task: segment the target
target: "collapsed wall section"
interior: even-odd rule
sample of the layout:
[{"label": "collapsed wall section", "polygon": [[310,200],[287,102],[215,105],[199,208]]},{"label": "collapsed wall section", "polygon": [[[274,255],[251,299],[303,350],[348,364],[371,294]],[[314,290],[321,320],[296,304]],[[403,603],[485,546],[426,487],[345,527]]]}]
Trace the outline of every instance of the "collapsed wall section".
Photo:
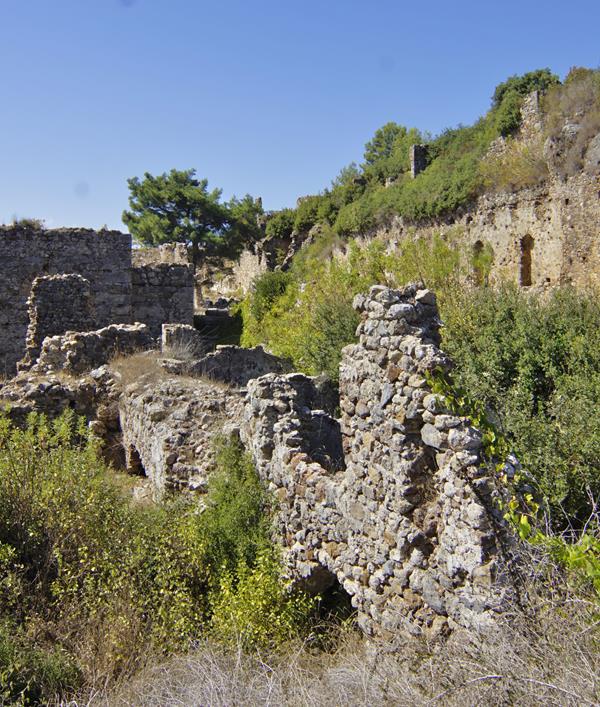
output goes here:
[{"label": "collapsed wall section", "polygon": [[[358,330],[359,343],[344,350],[340,373],[341,431],[334,420],[311,405],[311,381],[303,376],[266,376],[248,383],[248,397],[240,434],[255,461],[259,473],[276,497],[275,539],[283,546],[291,575],[317,591],[336,578],[351,597],[361,626],[369,633],[393,635],[399,628],[414,633],[437,634],[458,626],[477,629],[491,625],[512,586],[505,528],[494,501],[498,494],[493,471],[481,460],[482,437],[467,419],[453,415],[431,391],[426,374],[436,369],[447,369],[450,363],[439,347],[438,314],[433,293],[410,286],[398,291],[376,286],[354,301],[363,318]],[[332,451],[343,444],[342,462],[331,464]]]},{"label": "collapsed wall section", "polygon": [[96,231],[88,229],[42,229],[17,225],[0,227],[0,327],[3,335],[0,339],[0,374],[13,375],[17,362],[24,356],[29,317],[27,302],[34,279],[39,276],[67,273],[76,273],[90,281],[97,326],[131,321],[131,236],[117,231]]},{"label": "collapsed wall section", "polygon": [[132,321],[140,322],[147,325],[153,337],[158,339],[161,335],[162,323],[172,323],[193,324],[194,304],[194,281],[192,268],[189,264],[162,262],[136,266],[131,269],[132,293]]},{"label": "collapsed wall section", "polygon": [[148,328],[145,324],[136,323],[132,325],[112,325],[97,330],[85,332],[70,331],[63,335],[48,337],[44,340],[38,361],[31,369],[33,373],[40,374],[63,372],[68,375],[77,375],[106,364],[117,355],[126,355],[149,349],[154,344]]},{"label": "collapsed wall section", "polygon": [[95,328],[95,319],[90,281],[76,274],[57,275],[37,277],[33,282],[28,302],[29,324],[27,332],[25,357],[18,363],[18,371],[27,370],[36,362],[40,354],[43,341],[46,337],[64,334],[68,331],[87,331]]}]

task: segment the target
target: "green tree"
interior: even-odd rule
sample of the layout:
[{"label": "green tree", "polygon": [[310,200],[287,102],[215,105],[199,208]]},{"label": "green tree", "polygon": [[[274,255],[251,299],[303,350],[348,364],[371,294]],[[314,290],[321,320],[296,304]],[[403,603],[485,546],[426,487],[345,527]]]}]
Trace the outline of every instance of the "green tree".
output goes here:
[{"label": "green tree", "polygon": [[130,191],[129,203],[131,211],[123,211],[122,219],[136,240],[146,245],[157,245],[170,242],[181,242],[189,246],[193,264],[195,269],[201,254],[214,254],[227,249],[235,233],[234,220],[228,206],[220,202],[221,190],[216,188],[209,192],[207,179],[198,180],[194,169],[180,171],[174,169],[157,177],[145,172],[143,180],[136,177],[127,180]]},{"label": "green tree", "polygon": [[376,131],[374,136],[365,146],[364,160],[367,165],[371,165],[383,159],[390,157],[393,153],[395,143],[398,137],[403,137],[406,133],[406,128],[394,122],[388,122]]},{"label": "green tree", "polygon": [[262,238],[264,234],[259,224],[259,219],[264,213],[261,198],[253,198],[251,195],[247,194],[241,199],[234,196],[226,205],[229,211],[231,225],[231,229],[228,235],[228,242],[232,255],[237,255],[245,245],[256,242]]},{"label": "green tree", "polygon": [[493,107],[498,107],[509,93],[515,93],[523,97],[535,90],[545,91],[551,86],[560,83],[558,76],[552,73],[548,67],[523,74],[522,76],[514,75],[510,77],[496,87],[492,99],[493,103]]}]

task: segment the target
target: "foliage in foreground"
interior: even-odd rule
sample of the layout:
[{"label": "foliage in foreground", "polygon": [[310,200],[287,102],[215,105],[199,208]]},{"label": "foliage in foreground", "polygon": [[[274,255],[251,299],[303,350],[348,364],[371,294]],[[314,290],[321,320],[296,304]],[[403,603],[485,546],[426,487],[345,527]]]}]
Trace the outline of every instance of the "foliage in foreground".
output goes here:
[{"label": "foliage in foreground", "polygon": [[[247,621],[254,629],[243,636],[247,644],[281,640],[295,634],[311,607],[299,597],[291,595],[279,580],[278,557],[269,543],[266,498],[251,465],[238,446],[223,443],[219,455],[219,471],[210,487],[206,513],[200,513],[195,503],[180,499],[149,508],[134,507],[121,493],[98,456],[96,442],[70,413],[50,424],[41,416],[32,415],[26,430],[14,429],[6,418],[0,418],[0,682],[2,699],[29,704],[45,703],[92,681],[111,681],[130,674],[146,656],[186,649],[201,636],[217,632],[219,639],[230,639]],[[287,617],[280,631],[269,634],[273,616]],[[251,603],[246,586],[249,575],[261,604]]]},{"label": "foliage in foreground", "polygon": [[256,653],[245,651],[240,647],[204,642],[188,654],[151,666],[116,693],[95,695],[92,705],[140,704],[158,707],[193,704],[203,704],[219,707],[243,702],[249,705],[269,704],[319,707],[333,705],[492,705],[571,705],[596,704],[600,698],[598,683],[600,654],[597,649],[598,633],[594,608],[575,596],[556,598],[530,596],[532,614],[528,617],[519,610],[508,614],[497,632],[488,634],[485,641],[475,640],[459,632],[444,643],[432,645],[417,638],[403,636],[402,640],[388,643],[372,639],[368,644],[353,632],[334,632],[328,652],[315,651],[309,643],[290,645],[279,651]]}]

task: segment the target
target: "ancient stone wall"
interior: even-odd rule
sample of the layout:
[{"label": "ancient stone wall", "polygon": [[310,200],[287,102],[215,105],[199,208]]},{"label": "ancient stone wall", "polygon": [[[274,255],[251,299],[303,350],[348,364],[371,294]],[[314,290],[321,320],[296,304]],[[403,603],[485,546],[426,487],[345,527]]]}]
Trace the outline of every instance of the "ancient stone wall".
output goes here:
[{"label": "ancient stone wall", "polygon": [[18,370],[25,370],[31,367],[38,359],[44,339],[49,336],[59,335],[69,331],[87,331],[95,328],[95,317],[90,282],[79,275],[72,274],[39,277],[34,280],[28,300],[29,324],[27,332],[25,357],[18,363]]},{"label": "ancient stone wall", "polygon": [[128,386],[121,398],[119,409],[127,469],[134,474],[147,476],[152,482],[154,496],[159,497],[167,490],[206,492],[208,477],[215,466],[214,451],[215,437],[229,421],[241,418],[243,396],[239,391],[223,386],[217,386],[198,381],[174,378],[161,381],[148,377]]},{"label": "ancient stone wall", "polygon": [[291,370],[290,366],[282,359],[267,352],[260,346],[248,349],[230,345],[219,345],[214,352],[207,354],[189,368],[189,372],[197,376],[204,376],[212,380],[224,382],[241,387],[245,386],[249,380],[274,372],[283,373]]},{"label": "ancient stone wall", "polygon": [[410,147],[409,156],[411,178],[415,178],[419,174],[427,167],[428,155],[428,149],[427,145],[419,144],[415,144]]},{"label": "ancient stone wall", "polygon": [[94,331],[82,332],[68,332],[63,335],[49,337],[44,340],[39,358],[31,370],[36,374],[62,372],[69,375],[78,374],[98,367],[107,363],[118,354],[129,354],[151,348],[153,340],[147,325],[137,323],[133,325],[112,325]]},{"label": "ancient stone wall", "polygon": [[146,324],[155,338],[161,337],[162,323],[174,323],[193,324],[194,304],[194,283],[192,266],[184,264],[159,263],[131,268],[132,288],[132,320]]},{"label": "ancient stone wall", "polygon": [[[240,434],[255,460],[259,473],[277,498],[275,538],[284,546],[291,574],[318,591],[337,579],[351,597],[361,625],[366,631],[391,635],[399,629],[436,634],[457,626],[480,628],[490,625],[512,583],[502,545],[507,541],[494,500],[496,492],[493,473],[481,460],[481,434],[465,419],[451,414],[428,386],[426,374],[436,368],[448,368],[449,362],[439,348],[437,309],[433,293],[410,286],[399,291],[374,286],[368,297],[358,297],[354,304],[364,317],[358,331],[359,343],[344,349],[340,379],[341,435],[335,420],[311,406],[311,381],[302,375],[268,376],[249,382],[248,397]],[[344,449],[343,461],[336,457],[336,434]]]},{"label": "ancient stone wall", "polygon": [[147,265],[170,264],[176,264],[185,265],[189,264],[189,260],[187,248],[183,243],[169,243],[154,247],[134,247],[132,250],[132,264],[135,268]]},{"label": "ancient stone wall", "polygon": [[[549,171],[548,179],[540,185],[518,190],[483,194],[470,205],[459,210],[449,217],[421,223],[412,223],[398,217],[365,236],[365,241],[380,237],[393,250],[405,240],[415,236],[430,237],[438,233],[453,238],[474,254],[489,245],[493,252],[492,278],[510,280],[520,285],[539,287],[570,283],[581,289],[600,286],[600,134],[590,140],[583,155],[583,170],[571,175],[563,174],[565,157],[577,135],[577,124],[567,124],[558,137],[549,138],[545,136],[539,93],[534,92],[524,99],[518,140],[536,152],[541,150]],[[500,137],[491,147],[491,153],[498,156],[507,149],[508,141]]]},{"label": "ancient stone wall", "polygon": [[87,229],[63,229],[43,230],[16,225],[0,227],[0,329],[2,333],[0,340],[0,374],[14,374],[16,364],[24,355],[29,316],[27,302],[34,279],[39,276],[67,273],[76,273],[89,280],[93,295],[96,324],[102,326],[112,323],[130,322],[131,312],[131,239],[129,235],[114,231],[95,231]]}]

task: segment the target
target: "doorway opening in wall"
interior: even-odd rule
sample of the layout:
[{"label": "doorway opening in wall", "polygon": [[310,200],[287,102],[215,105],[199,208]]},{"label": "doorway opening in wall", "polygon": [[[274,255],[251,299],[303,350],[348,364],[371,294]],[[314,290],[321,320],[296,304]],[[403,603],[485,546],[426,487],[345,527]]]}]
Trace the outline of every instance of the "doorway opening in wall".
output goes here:
[{"label": "doorway opening in wall", "polygon": [[347,620],[354,612],[350,595],[344,588],[335,574],[320,564],[313,569],[310,575],[302,580],[299,585],[301,589],[311,596],[319,598],[317,609],[317,616],[320,622],[328,623]]},{"label": "doorway opening in wall", "polygon": [[127,460],[127,472],[132,475],[137,476],[146,477],[147,475],[142,463],[142,461],[138,452],[133,446],[130,446],[128,451]]},{"label": "doorway opening in wall", "polygon": [[483,271],[480,263],[481,259],[484,249],[484,245],[482,241],[479,240],[475,242],[473,247],[472,260],[473,274],[473,278],[476,285],[481,285],[483,281]]},{"label": "doorway opening in wall", "polygon": [[520,242],[520,286],[532,286],[532,253],[534,245],[534,239],[529,235],[525,235]]}]

